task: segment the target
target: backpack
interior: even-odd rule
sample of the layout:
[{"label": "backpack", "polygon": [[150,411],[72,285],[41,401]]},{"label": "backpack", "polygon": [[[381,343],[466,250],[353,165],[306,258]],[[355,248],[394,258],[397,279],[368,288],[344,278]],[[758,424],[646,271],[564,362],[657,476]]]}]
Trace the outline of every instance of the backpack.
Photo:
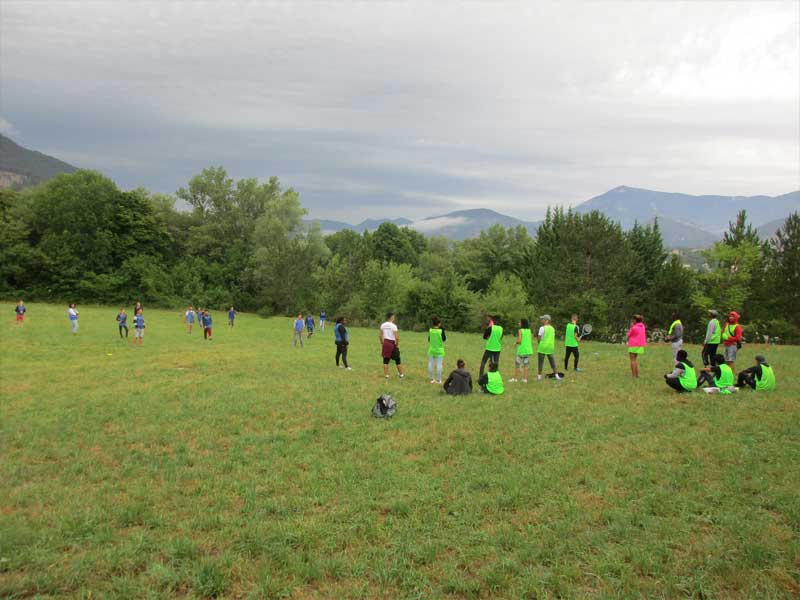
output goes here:
[{"label": "backpack", "polygon": [[391,418],[395,413],[397,409],[397,404],[391,396],[387,394],[383,394],[378,397],[372,409],[372,416],[378,418]]}]

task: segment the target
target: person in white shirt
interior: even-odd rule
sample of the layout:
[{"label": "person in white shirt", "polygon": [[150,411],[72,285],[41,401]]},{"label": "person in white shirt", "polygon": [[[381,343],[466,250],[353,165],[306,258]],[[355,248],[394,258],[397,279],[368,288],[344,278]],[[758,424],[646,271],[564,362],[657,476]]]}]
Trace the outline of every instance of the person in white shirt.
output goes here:
[{"label": "person in white shirt", "polygon": [[79,314],[74,303],[70,303],[68,307],[68,314],[72,327],[71,331],[73,335],[76,335],[78,330],[78,318]]},{"label": "person in white shirt", "polygon": [[381,350],[383,361],[384,377],[389,379],[389,361],[394,360],[400,378],[404,378],[404,369],[401,363],[399,344],[399,334],[398,329],[394,322],[395,316],[393,312],[389,312],[386,316],[386,321],[380,325],[379,339],[381,344]]}]

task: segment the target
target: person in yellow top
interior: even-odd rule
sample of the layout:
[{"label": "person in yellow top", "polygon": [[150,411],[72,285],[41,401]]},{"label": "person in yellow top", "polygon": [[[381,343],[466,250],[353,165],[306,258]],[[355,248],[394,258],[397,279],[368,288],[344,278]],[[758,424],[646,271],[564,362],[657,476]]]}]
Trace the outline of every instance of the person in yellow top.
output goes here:
[{"label": "person in yellow top", "polygon": [[538,331],[538,338],[539,340],[537,349],[538,357],[538,374],[537,379],[542,381],[542,372],[545,358],[546,356],[553,371],[552,377],[559,380],[563,377],[558,373],[554,357],[555,345],[555,331],[551,324],[551,318],[549,314],[545,314],[540,317],[542,324]]},{"label": "person in yellow top", "polygon": [[736,386],[737,388],[749,387],[756,391],[770,391],[775,389],[776,383],[775,374],[771,366],[763,355],[758,355],[755,357],[756,365],[742,371],[738,374]]}]

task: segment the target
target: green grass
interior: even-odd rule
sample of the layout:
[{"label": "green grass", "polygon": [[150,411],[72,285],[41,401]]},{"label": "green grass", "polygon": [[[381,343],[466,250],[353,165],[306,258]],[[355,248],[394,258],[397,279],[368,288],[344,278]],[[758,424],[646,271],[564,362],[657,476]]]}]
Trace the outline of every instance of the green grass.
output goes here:
[{"label": "green grass", "polygon": [[[800,348],[745,346],[739,367],[763,351],[776,369],[779,390],[771,394],[742,393],[732,396],[676,395],[661,380],[671,363],[667,345],[653,346],[642,359],[642,380],[631,381],[624,347],[595,343],[582,344],[583,373],[555,382],[508,385],[506,396],[447,399],[428,383],[425,335],[401,332],[407,380],[383,380],[376,330],[352,329],[351,372],[334,368],[332,330],[316,334],[302,350],[292,348],[291,321],[240,315],[233,331],[218,312],[213,343],[184,332],[179,312],[147,310],[146,342],[141,349],[117,339],[114,308],[82,307],[79,336],[70,335],[65,307],[31,304],[24,329],[14,326],[12,304],[2,304],[0,427],[0,598],[193,598],[788,598],[800,595],[800,372]],[[484,344],[479,335],[448,334],[446,369],[462,356],[475,371]],[[393,420],[371,419],[371,404],[380,392],[392,392],[400,406]],[[506,338],[501,371],[510,378],[512,338]]]}]

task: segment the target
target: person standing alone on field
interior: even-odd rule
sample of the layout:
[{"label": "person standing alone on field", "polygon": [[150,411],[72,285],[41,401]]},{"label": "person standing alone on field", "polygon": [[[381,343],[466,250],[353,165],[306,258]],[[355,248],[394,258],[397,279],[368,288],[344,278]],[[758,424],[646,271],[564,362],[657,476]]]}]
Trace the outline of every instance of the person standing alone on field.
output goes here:
[{"label": "person standing alone on field", "polygon": [[570,355],[574,355],[574,371],[579,372],[582,370],[578,367],[579,359],[579,343],[581,339],[580,335],[578,333],[579,329],[577,324],[578,322],[578,316],[574,313],[571,317],[571,321],[566,325],[565,336],[565,356],[564,363],[566,372],[568,369]]},{"label": "person standing alone on field", "polygon": [[628,350],[630,362],[631,373],[633,378],[638,379],[639,373],[638,356],[644,354],[646,345],[646,329],[643,321],[643,317],[640,313],[633,316],[633,322],[627,334],[628,344]]},{"label": "person standing alone on field", "polygon": [[325,309],[321,309],[319,316],[320,330],[322,332],[324,332],[325,327],[325,323],[327,319],[327,315]]},{"label": "person standing alone on field", "polygon": [[[428,349],[428,369],[431,384],[442,384],[442,375],[443,359],[445,355],[444,343],[446,340],[446,333],[442,327],[441,320],[437,315],[432,318],[432,326],[429,330],[428,335],[429,348]],[[434,363],[436,368],[436,378],[434,378]]]},{"label": "person standing alone on field", "polygon": [[683,325],[677,312],[673,312],[672,317],[673,321],[670,326],[668,332],[667,341],[671,341],[671,345],[673,354],[673,360],[677,362],[677,355],[683,346]]},{"label": "person standing alone on field", "polygon": [[68,316],[71,323],[71,334],[76,335],[78,331],[78,319],[79,313],[76,309],[76,303],[70,303],[68,309]]},{"label": "person standing alone on field", "polygon": [[502,344],[503,328],[497,322],[497,317],[489,315],[487,327],[484,332],[483,337],[486,341],[485,350],[481,362],[479,370],[479,378],[484,374],[486,363],[491,360],[499,366],[500,355],[502,348]]},{"label": "person standing alone on field", "polygon": [[349,333],[346,328],[347,319],[343,317],[336,318],[336,323],[334,327],[334,331],[336,348],[336,354],[335,358],[337,367],[340,366],[339,362],[341,357],[343,363],[342,368],[348,370],[352,370],[348,364],[347,357],[349,346]]},{"label": "person standing alone on field", "polygon": [[20,299],[15,307],[16,321],[16,325],[21,326],[24,324],[24,316],[26,312],[26,308],[22,300]]},{"label": "person standing alone on field", "polygon": [[228,314],[228,319],[229,327],[234,327],[234,322],[237,312],[232,305],[229,309]]},{"label": "person standing alone on field", "polygon": [[187,333],[190,334],[192,333],[193,325],[195,318],[195,313],[193,307],[190,305],[185,313],[184,318],[185,323],[187,328]]},{"label": "person standing alone on field", "polygon": [[381,344],[381,353],[383,361],[384,378],[389,378],[389,362],[394,360],[400,379],[404,378],[404,369],[401,363],[401,359],[399,345],[399,332],[397,327],[394,322],[396,315],[392,312],[388,312],[386,316],[386,321],[380,325],[379,340]]},{"label": "person standing alone on field", "polygon": [[127,315],[123,307],[121,307],[117,316],[116,315],[116,320],[118,324],[119,335],[121,340],[123,337],[123,329],[125,333],[124,337],[127,338],[129,331],[127,325]]},{"label": "person standing alone on field", "polygon": [[293,325],[294,335],[293,344],[296,348],[299,339],[301,349],[304,345],[302,335],[304,327],[304,322],[302,314],[298,313],[297,317]]},{"label": "person standing alone on field", "polygon": [[721,337],[721,330],[717,311],[712,309],[708,311],[710,318],[707,327],[702,353],[702,359],[704,366],[714,366],[717,350]]}]

